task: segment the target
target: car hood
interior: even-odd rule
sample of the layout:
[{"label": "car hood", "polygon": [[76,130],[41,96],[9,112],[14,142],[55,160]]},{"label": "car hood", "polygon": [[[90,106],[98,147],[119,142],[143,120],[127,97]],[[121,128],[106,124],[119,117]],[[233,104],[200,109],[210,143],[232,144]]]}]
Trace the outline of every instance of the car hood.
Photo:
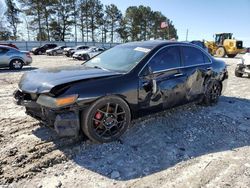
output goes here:
[{"label": "car hood", "polygon": [[64,51],[67,51],[75,49],[70,47],[68,48],[64,48]]},{"label": "car hood", "polygon": [[45,51],[47,52],[51,52],[55,49],[49,49],[47,50]]},{"label": "car hood", "polygon": [[82,65],[82,66],[61,67],[49,69],[43,69],[32,71],[23,75],[19,83],[19,89],[25,92],[30,93],[47,93],[54,87],[58,85],[64,84],[72,82],[84,80],[96,78],[108,77],[113,76],[121,74],[120,73],[104,70],[95,68],[87,67]]},{"label": "car hood", "polygon": [[91,52],[88,50],[79,50],[74,53],[74,54],[78,55],[81,54],[85,54]]}]

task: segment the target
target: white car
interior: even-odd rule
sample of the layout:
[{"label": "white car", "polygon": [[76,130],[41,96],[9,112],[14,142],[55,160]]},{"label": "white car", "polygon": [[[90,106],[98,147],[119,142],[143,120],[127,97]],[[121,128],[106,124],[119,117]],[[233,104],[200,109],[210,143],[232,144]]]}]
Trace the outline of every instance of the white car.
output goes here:
[{"label": "white car", "polygon": [[89,46],[79,45],[80,46],[73,47],[65,48],[63,53],[68,57],[72,57],[75,52],[79,50],[85,50],[89,49]]},{"label": "white car", "polygon": [[77,51],[73,54],[73,58],[79,60],[84,60],[84,61],[88,60],[93,57],[103,52],[104,51],[106,51],[102,48],[94,47],[90,47],[89,49],[85,50],[81,50]]},{"label": "white car", "polygon": [[53,55],[54,56],[59,54],[63,54],[63,50],[68,47],[64,46],[59,46],[57,47],[52,49],[46,50],[46,55]]},{"label": "white car", "polygon": [[242,63],[238,64],[235,70],[235,76],[240,77],[241,77],[245,74],[249,76],[247,77],[250,77],[250,53],[245,53],[247,54],[243,55],[242,59]]}]

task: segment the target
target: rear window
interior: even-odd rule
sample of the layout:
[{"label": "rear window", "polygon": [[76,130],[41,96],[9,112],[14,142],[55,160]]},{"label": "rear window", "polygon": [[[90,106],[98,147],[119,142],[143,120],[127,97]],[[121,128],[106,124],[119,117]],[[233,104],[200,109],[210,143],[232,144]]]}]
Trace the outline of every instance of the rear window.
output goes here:
[{"label": "rear window", "polygon": [[184,46],[186,47],[182,47],[183,57],[184,62],[185,66],[191,66],[196,65],[203,64],[205,63],[204,58],[204,53],[200,50],[194,47]]}]

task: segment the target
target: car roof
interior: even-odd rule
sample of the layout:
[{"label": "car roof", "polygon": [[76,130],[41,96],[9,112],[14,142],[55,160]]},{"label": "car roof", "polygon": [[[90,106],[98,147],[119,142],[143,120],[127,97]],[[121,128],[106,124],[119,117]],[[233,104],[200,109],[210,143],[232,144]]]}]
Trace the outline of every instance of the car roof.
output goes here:
[{"label": "car roof", "polygon": [[0,47],[1,47],[9,49],[17,50],[18,51],[18,49],[16,49],[16,48],[5,45],[0,45]]},{"label": "car roof", "polygon": [[150,41],[134,42],[128,42],[130,43],[120,44],[123,46],[132,46],[143,47],[147,48],[152,49],[159,46],[171,45],[176,44],[193,46],[195,45],[189,42],[181,42],[175,41],[159,40],[148,40]]}]

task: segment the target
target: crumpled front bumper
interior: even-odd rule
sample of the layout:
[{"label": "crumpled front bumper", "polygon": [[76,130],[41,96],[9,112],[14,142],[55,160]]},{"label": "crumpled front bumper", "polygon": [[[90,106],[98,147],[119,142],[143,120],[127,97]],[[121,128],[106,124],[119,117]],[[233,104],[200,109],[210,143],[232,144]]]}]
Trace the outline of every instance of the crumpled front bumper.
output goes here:
[{"label": "crumpled front bumper", "polygon": [[71,107],[57,109],[53,109],[39,105],[30,94],[24,93],[19,90],[18,90],[14,92],[14,100],[17,105],[25,106],[26,110],[26,114],[42,122],[43,124],[54,127],[59,136],[66,137],[73,136],[75,137],[79,135],[80,127],[79,110],[70,108]]}]

